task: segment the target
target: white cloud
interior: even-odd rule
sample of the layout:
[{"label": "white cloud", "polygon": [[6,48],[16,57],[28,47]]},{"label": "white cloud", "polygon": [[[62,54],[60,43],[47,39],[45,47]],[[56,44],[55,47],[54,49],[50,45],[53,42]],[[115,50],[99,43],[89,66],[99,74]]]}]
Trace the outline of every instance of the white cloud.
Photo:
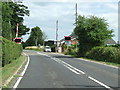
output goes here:
[{"label": "white cloud", "polygon": [[[28,6],[30,10],[31,14],[30,17],[25,17],[25,24],[29,26],[29,27],[40,26],[48,36],[49,39],[55,39],[56,19],[57,20],[59,20],[59,39],[61,39],[65,36],[63,35],[68,35],[73,31],[74,25],[73,26],[75,19],[75,2],[71,2],[73,0],[70,0],[70,2],[70,3],[52,2],[43,2],[43,3],[39,1],[40,2],[24,2],[26,6]],[[83,1],[85,2],[79,2],[78,5],[78,14],[83,15],[93,15],[101,17],[105,17],[103,18],[107,19],[108,23],[110,23],[110,29],[117,29],[118,25],[117,24],[117,3],[112,3],[110,2],[114,0],[103,0],[106,1],[110,1],[108,2],[99,2],[101,3],[96,2],[96,3],[91,0],[93,2],[87,2],[88,0]],[[117,31],[115,31],[116,36],[117,35]],[[95,1],[99,1],[101,0],[97,0]],[[68,2],[68,0],[65,1]],[[84,0],[80,0],[82,1]]]},{"label": "white cloud", "polygon": [[107,6],[106,7],[116,10],[118,10],[118,5],[117,5],[110,3],[105,5]]},{"label": "white cloud", "polygon": [[25,2],[118,2],[120,0],[22,0]]}]

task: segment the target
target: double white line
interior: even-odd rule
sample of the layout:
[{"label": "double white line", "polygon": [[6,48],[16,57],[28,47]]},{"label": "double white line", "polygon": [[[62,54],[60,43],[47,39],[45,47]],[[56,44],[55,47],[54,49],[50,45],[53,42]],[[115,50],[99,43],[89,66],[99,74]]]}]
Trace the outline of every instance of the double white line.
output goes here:
[{"label": "double white line", "polygon": [[71,71],[75,73],[76,74],[86,74],[84,72],[76,68],[65,62],[59,59],[51,57],[51,59],[52,59],[57,62],[61,64],[67,68]]},{"label": "double white line", "polygon": [[71,71],[75,73],[76,74],[86,74],[84,72],[76,68],[65,62],[57,58],[52,57],[48,55],[38,52],[37,51],[38,54],[49,57],[53,60],[61,64],[67,68]]},{"label": "double white line", "polygon": [[43,55],[49,57],[53,60],[61,64],[67,68],[71,71],[76,74],[84,74],[88,77],[86,78],[88,78],[93,81],[108,89],[111,90],[115,90],[113,89],[112,88],[97,80],[92,77],[87,75],[88,74],[85,74],[86,73],[78,69],[63,61],[57,58],[52,57],[48,55],[41,53],[38,52],[38,54]]}]

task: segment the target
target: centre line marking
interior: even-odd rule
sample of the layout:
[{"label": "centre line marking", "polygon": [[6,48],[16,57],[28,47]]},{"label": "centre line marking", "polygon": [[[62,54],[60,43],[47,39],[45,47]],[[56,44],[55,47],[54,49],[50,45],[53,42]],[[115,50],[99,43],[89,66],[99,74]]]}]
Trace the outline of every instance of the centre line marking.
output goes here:
[{"label": "centre line marking", "polygon": [[[43,55],[49,57],[53,60],[61,64],[67,68],[71,71],[75,73],[76,74],[84,74],[86,73],[78,69],[67,63],[57,58],[53,57],[50,56],[45,54],[39,53],[37,54]],[[110,90],[115,90],[110,87],[95,79],[87,75],[85,76],[88,76],[89,79],[97,83],[106,88]]]},{"label": "centre line marking", "polygon": [[84,72],[78,69],[67,63],[57,58],[53,57],[50,56],[42,53],[37,52],[37,54],[38,54],[49,57],[53,60],[61,64],[67,68],[71,71],[75,73],[76,74],[86,74]]},{"label": "centre line marking", "polygon": [[99,81],[89,76],[88,77],[88,78],[97,83],[106,88],[110,90],[115,90],[113,89]]}]

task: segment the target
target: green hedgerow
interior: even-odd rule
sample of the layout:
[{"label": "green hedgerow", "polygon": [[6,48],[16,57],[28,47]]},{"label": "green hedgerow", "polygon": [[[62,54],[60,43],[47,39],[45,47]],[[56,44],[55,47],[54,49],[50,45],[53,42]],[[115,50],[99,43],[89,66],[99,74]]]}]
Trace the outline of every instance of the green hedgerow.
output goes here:
[{"label": "green hedgerow", "polygon": [[89,51],[87,52],[85,56],[88,58],[97,60],[102,61],[112,62],[116,63],[120,63],[120,49],[115,47],[95,47],[93,48]]},{"label": "green hedgerow", "polygon": [[4,38],[2,38],[2,66],[6,66],[4,65],[11,63],[13,59],[14,60],[16,59],[21,55],[22,49],[23,51],[22,45],[16,43],[12,41],[10,41]]}]

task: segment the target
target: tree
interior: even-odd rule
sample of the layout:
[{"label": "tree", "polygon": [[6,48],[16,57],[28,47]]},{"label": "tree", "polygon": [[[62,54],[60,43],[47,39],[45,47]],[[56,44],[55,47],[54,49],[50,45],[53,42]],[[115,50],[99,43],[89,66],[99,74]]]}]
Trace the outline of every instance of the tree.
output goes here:
[{"label": "tree", "polygon": [[22,18],[26,15],[29,16],[29,12],[28,7],[22,4],[22,2],[18,3],[15,3],[11,2],[9,3],[11,8],[13,11],[12,18],[11,18],[12,32],[12,38],[14,38],[15,37],[16,27],[17,22],[19,25],[19,31],[18,36],[21,37],[21,36],[26,34],[26,32],[27,32],[31,29],[28,28],[24,25],[23,24],[24,18]]},{"label": "tree", "polygon": [[43,37],[42,37],[45,42],[45,39],[47,39],[47,36],[45,32],[41,32],[43,33]]},{"label": "tree", "polygon": [[12,40],[13,37],[14,39],[16,32],[16,25],[18,22],[19,26],[19,31],[18,35],[19,37],[26,34],[27,31],[28,33],[29,29],[30,28],[28,28],[24,25],[23,24],[24,19],[22,18],[26,15],[29,16],[29,12],[28,7],[23,5],[20,3],[21,4],[15,3],[14,4],[11,0],[11,2],[2,2],[2,4],[1,3],[0,5],[2,5],[2,32],[2,36],[10,40]]},{"label": "tree", "polygon": [[2,36],[9,40],[12,40],[11,25],[11,22],[10,21],[12,17],[11,17],[13,13],[12,9],[10,7],[8,2],[3,2],[1,3],[2,7]]},{"label": "tree", "polygon": [[78,16],[78,18],[75,29],[74,28],[74,32],[78,38],[80,44],[79,48],[79,52],[80,56],[84,56],[87,51],[96,46],[98,46],[103,45],[105,41],[113,36],[112,34],[113,30],[108,30],[108,24],[104,18],[99,18],[95,16],[86,17],[84,16]]},{"label": "tree", "polygon": [[31,29],[31,33],[27,41],[26,42],[27,46],[37,46],[39,44],[43,44],[44,39],[43,38],[43,33],[41,29],[37,26]]}]

